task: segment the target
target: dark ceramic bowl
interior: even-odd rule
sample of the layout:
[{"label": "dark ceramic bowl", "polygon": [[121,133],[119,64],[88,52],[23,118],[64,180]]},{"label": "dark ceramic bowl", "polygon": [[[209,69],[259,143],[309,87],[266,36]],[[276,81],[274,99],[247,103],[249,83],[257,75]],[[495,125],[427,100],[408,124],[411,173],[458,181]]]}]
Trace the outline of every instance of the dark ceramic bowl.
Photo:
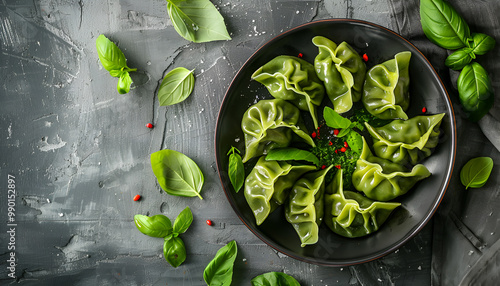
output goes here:
[{"label": "dark ceramic bowl", "polygon": [[[220,179],[228,200],[236,213],[247,227],[264,242],[276,250],[296,259],[319,265],[346,266],[374,260],[394,251],[418,233],[432,217],[445,193],[452,172],[456,149],[455,120],[449,97],[438,75],[424,55],[412,44],[394,32],[378,25],[358,20],[334,19],[314,22],[297,27],[276,37],[257,50],[247,61],[236,75],[227,91],[220,110],[216,128],[215,142],[216,160]],[[262,225],[257,226],[253,215],[244,197],[243,190],[235,194],[228,177],[228,150],[233,146],[244,152],[244,138],[240,127],[242,116],[249,106],[264,98],[271,98],[267,90],[260,83],[251,80],[252,73],[270,60],[279,55],[297,55],[302,52],[304,59],[312,63],[318,51],[311,41],[313,37],[319,35],[324,36],[338,43],[346,41],[362,55],[366,53],[369,57],[367,64],[368,68],[391,58],[397,53],[403,51],[412,51],[410,66],[410,90],[411,102],[408,114],[410,118],[421,113],[422,106],[427,108],[427,114],[446,113],[441,126],[443,135],[438,146],[432,155],[422,162],[431,172],[432,176],[420,182],[405,195],[397,199],[402,205],[389,218],[376,233],[364,237],[352,239],[342,237],[334,233],[323,224],[320,228],[319,242],[313,246],[300,247],[300,241],[293,227],[286,221],[282,207],[272,213]],[[248,166],[246,174],[251,170]]]}]

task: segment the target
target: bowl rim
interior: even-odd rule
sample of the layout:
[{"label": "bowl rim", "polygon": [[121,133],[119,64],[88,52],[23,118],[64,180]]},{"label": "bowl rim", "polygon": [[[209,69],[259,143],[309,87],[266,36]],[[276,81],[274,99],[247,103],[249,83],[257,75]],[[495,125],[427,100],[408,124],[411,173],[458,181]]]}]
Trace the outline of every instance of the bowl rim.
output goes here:
[{"label": "bowl rim", "polygon": [[[297,260],[315,265],[335,267],[344,267],[369,262],[378,259],[391,253],[403,246],[426,226],[436,212],[445,195],[451,179],[455,163],[457,138],[455,112],[448,92],[441,78],[425,55],[413,44],[405,38],[392,30],[382,26],[365,20],[342,18],[333,18],[314,21],[302,24],[285,31],[271,38],[254,51],[242,65],[233,78],[227,89],[222,101],[219,109],[215,128],[214,143],[217,171],[221,185],[226,197],[237,216],[247,228],[263,242],[275,250]],[[451,161],[448,167],[445,171],[445,180],[439,196],[431,206],[431,211],[424,216],[421,222],[412,231],[408,233],[399,241],[390,247],[380,251],[380,253],[376,253],[365,259],[352,259],[343,263],[327,263],[311,258],[306,258],[289,253],[282,247],[264,237],[246,223],[238,207],[230,197],[228,193],[232,191],[225,188],[220,170],[221,170],[220,153],[217,147],[218,139],[220,136],[219,127],[222,120],[221,115],[225,104],[228,100],[231,88],[248,63],[252,61],[259,53],[263,49],[269,45],[294,32],[308,26],[321,24],[324,23],[354,23],[379,29],[394,35],[415,49],[422,57],[426,66],[430,69],[433,75],[437,80],[446,97],[446,106],[450,113],[451,132],[450,136],[451,140]]]}]

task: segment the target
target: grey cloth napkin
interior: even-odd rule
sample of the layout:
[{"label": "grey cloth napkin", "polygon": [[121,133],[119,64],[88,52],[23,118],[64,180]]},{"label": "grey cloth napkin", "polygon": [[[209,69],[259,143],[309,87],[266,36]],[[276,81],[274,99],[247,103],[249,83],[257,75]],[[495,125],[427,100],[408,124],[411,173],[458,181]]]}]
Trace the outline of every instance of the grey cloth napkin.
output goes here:
[{"label": "grey cloth napkin", "polygon": [[[452,0],[448,1],[465,19],[472,32],[482,32],[494,37],[497,42],[495,49],[482,56],[478,56],[477,60],[488,72],[495,92],[495,104],[488,114],[477,123],[470,123],[460,105],[456,88],[458,72],[452,71],[444,65],[445,58],[452,52],[439,47],[428,40],[422,31],[419,12],[420,0],[389,0],[392,16],[391,28],[413,43],[427,57],[442,79],[450,95],[456,116],[457,130],[457,155],[455,161],[453,174],[445,196],[434,218],[432,266],[431,285],[497,285],[500,278],[500,139],[500,25],[498,17],[500,13],[500,1],[496,0],[471,1],[465,0]],[[489,156],[496,162],[487,184],[479,189],[467,189],[460,183],[460,170],[467,161],[478,156]]]}]

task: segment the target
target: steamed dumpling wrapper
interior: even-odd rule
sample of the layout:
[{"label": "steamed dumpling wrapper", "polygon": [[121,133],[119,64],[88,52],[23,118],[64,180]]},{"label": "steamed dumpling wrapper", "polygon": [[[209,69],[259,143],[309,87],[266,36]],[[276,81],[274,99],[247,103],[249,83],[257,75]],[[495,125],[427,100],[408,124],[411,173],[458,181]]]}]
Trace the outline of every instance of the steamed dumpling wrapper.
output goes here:
[{"label": "steamed dumpling wrapper", "polygon": [[410,81],[409,74],[409,65],[412,52],[406,51],[396,54],[393,59],[373,67],[367,72],[363,89],[362,101],[366,109],[373,115],[381,119],[408,119],[408,115],[404,112],[408,109],[410,101],[409,96],[409,85]]},{"label": "steamed dumpling wrapper", "polygon": [[316,172],[306,174],[295,183],[290,193],[288,202],[285,206],[285,216],[288,222],[292,224],[298,235],[301,241],[301,247],[308,245],[314,244],[318,241],[319,227],[323,219],[324,207],[324,203],[323,198],[325,186],[325,177],[327,173],[334,165]]},{"label": "steamed dumpling wrapper", "polygon": [[270,213],[279,205],[283,204],[288,196],[291,188],[300,176],[309,171],[316,170],[315,166],[306,165],[294,166],[284,161],[273,161],[275,160],[266,161],[263,155],[258,161],[248,176],[245,181],[244,192],[245,198],[256,219],[257,226],[262,224]]},{"label": "steamed dumpling wrapper", "polygon": [[328,96],[333,104],[334,110],[338,113],[344,113],[350,110],[355,102],[360,100],[366,72],[366,65],[358,54],[348,43],[344,42],[338,45],[334,42],[322,36],[317,36],[312,39],[313,44],[317,46],[319,50],[314,62],[315,69],[319,79],[323,81]]},{"label": "steamed dumpling wrapper", "polygon": [[352,183],[356,190],[363,192],[368,198],[379,201],[389,201],[408,192],[417,182],[431,175],[429,171],[424,165],[420,164],[413,167],[411,171],[402,165],[390,161],[373,155],[363,136],[363,150],[356,164],[356,168],[352,175]]},{"label": "steamed dumpling wrapper", "polygon": [[394,202],[380,202],[371,200],[356,192],[347,191],[343,191],[342,174],[341,168],[336,174],[333,181],[326,188],[324,197],[325,203],[325,215],[324,219],[327,226],[334,232],[345,237],[353,238],[367,235],[377,231],[380,227],[387,219],[394,209],[402,204]]},{"label": "steamed dumpling wrapper", "polygon": [[296,57],[283,55],[275,58],[270,61],[253,73],[252,78],[265,86],[273,97],[290,101],[301,110],[309,111],[313,120],[316,129],[318,126],[317,113],[316,109],[321,103],[323,99],[325,91],[323,84],[316,74],[313,65],[306,61]]},{"label": "steamed dumpling wrapper", "polygon": [[431,155],[432,149],[438,145],[440,132],[439,128],[445,113],[428,116],[417,116],[405,121],[403,120],[395,120],[379,128],[375,128],[366,123],[365,124],[373,139],[373,146],[374,152],[378,157],[390,160],[390,161],[401,164],[411,163],[413,165],[425,158]]},{"label": "steamed dumpling wrapper", "polygon": [[261,100],[257,103],[249,107],[243,116],[241,124],[245,140],[245,154],[243,158],[243,163],[254,157],[260,156],[275,148],[281,148],[289,146],[296,137],[314,147],[315,145],[302,122],[299,109],[292,104],[280,99],[274,99],[270,100]]}]

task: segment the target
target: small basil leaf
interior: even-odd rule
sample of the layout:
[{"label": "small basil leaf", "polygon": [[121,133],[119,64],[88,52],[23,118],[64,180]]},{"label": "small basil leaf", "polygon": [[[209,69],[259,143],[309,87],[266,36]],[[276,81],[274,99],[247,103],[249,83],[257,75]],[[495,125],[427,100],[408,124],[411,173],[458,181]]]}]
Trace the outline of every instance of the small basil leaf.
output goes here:
[{"label": "small basil leaf", "polygon": [[233,240],[223,247],[218,250],[214,258],[207,266],[204,271],[203,276],[206,284],[210,286],[229,285],[231,284],[233,272],[234,264],[237,254],[237,243]]},{"label": "small basil leaf", "polygon": [[352,130],[350,128],[346,128],[341,130],[340,131],[336,137],[339,138],[343,137],[348,134],[350,134],[348,133]]},{"label": "small basil leaf", "polygon": [[166,106],[175,104],[183,101],[192,93],[194,86],[195,78],[194,80],[193,70],[190,71],[182,67],[178,67],[169,72],[163,79],[158,91],[158,99],[161,106]]},{"label": "small basil leaf", "polygon": [[118,79],[117,89],[120,94],[125,94],[129,92],[130,91],[130,87],[132,83],[132,80],[129,73],[125,71],[120,75],[119,81]]},{"label": "small basil leaf", "polygon": [[109,72],[112,77],[115,77],[120,78],[125,71],[124,71],[120,69],[121,70],[113,70],[109,71]]},{"label": "small basil leaf", "polygon": [[281,272],[268,272],[253,278],[251,281],[252,286],[300,286],[299,282],[294,278],[291,276]]},{"label": "small basil leaf", "polygon": [[346,140],[349,146],[352,150],[354,152],[357,154],[361,154],[363,146],[363,141],[362,136],[358,133],[354,131],[351,130],[348,135]]},{"label": "small basil leaf", "polygon": [[312,153],[308,151],[295,148],[284,148],[280,149],[274,149],[270,150],[265,159],[268,160],[274,160],[281,161],[292,160],[301,161],[299,160],[307,161],[319,166],[319,159]]},{"label": "small basil leaf", "polygon": [[230,179],[232,185],[236,193],[240,190],[244,183],[245,179],[245,172],[244,167],[241,156],[237,153],[241,152],[236,148],[232,147],[229,152],[228,175]]},{"label": "small basil leaf", "polygon": [[485,69],[477,62],[474,62],[464,67],[457,80],[457,86],[459,94],[459,98],[462,105],[467,114],[469,121],[476,122],[486,114],[493,105],[494,95],[489,77]]},{"label": "small basil leaf", "polygon": [[487,35],[482,33],[473,33],[472,35],[473,43],[472,45],[473,53],[477,55],[483,55],[494,48],[496,43],[495,39],[490,36]]},{"label": "small basil leaf", "polygon": [[153,237],[165,237],[170,234],[171,234],[172,230],[172,226],[171,222],[167,216],[161,215],[155,215],[150,217],[143,215],[138,214],[134,216],[134,222],[139,231],[146,235]]},{"label": "small basil leaf", "polygon": [[96,40],[96,47],[100,61],[103,66],[107,71],[118,70],[126,66],[126,59],[124,55],[120,49],[111,41],[103,35],[101,33]]},{"label": "small basil leaf", "polygon": [[177,234],[179,234],[183,233],[188,229],[191,224],[193,220],[193,216],[191,211],[189,207],[186,207],[177,217],[174,222],[173,228],[173,232]]},{"label": "small basil leaf", "polygon": [[445,61],[445,65],[450,68],[454,70],[461,70],[461,69],[472,61],[472,59],[471,55],[472,49],[467,47],[456,51],[447,57]]},{"label": "small basil leaf", "polygon": [[169,264],[175,268],[179,266],[185,261],[186,257],[186,251],[185,246],[182,239],[178,237],[173,237],[173,238],[166,240],[165,240],[163,248],[164,257]]},{"label": "small basil leaf", "polygon": [[493,160],[489,157],[478,157],[470,160],[465,164],[460,173],[461,182],[466,188],[478,188],[484,186],[490,176],[493,166]]},{"label": "small basil leaf", "polygon": [[164,149],[150,155],[152,168],[160,186],[167,194],[179,196],[192,197],[197,196],[201,199],[203,199],[200,194],[204,181],[204,175],[194,161],[182,153],[172,150]]},{"label": "small basil leaf", "polygon": [[221,40],[230,40],[231,38],[228,33],[223,18],[215,6],[208,0],[167,0],[167,11],[176,31],[184,38],[189,41],[200,43]]},{"label": "small basil leaf", "polygon": [[351,124],[351,122],[349,119],[345,118],[340,115],[335,111],[329,107],[325,107],[323,115],[326,123],[329,127],[334,128],[340,128],[344,129],[345,128],[349,128]]},{"label": "small basil leaf", "polygon": [[420,8],[421,24],[424,32],[428,39],[443,48],[453,50],[468,46],[468,40],[470,37],[470,31],[469,27],[465,21],[450,4],[442,0],[420,0]]}]

